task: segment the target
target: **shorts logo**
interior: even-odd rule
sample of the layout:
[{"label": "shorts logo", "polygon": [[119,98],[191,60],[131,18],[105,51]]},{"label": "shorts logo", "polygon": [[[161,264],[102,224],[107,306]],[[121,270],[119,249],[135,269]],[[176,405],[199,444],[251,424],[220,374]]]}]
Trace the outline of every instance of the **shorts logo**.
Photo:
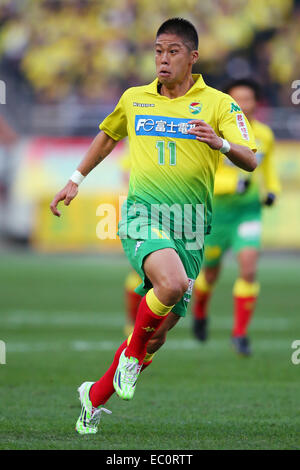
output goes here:
[{"label": "shorts logo", "polygon": [[150,326],[146,327],[143,327],[141,328],[147,332],[151,332],[156,330],[155,329],[154,327],[148,327]]},{"label": "shorts logo", "polygon": [[195,281],[194,279],[188,278],[188,288],[186,292],[185,293],[184,297],[184,301],[189,302],[190,302],[191,297],[193,289],[193,288]]},{"label": "shorts logo", "polygon": [[191,113],[195,115],[195,114],[199,114],[201,112],[202,108],[202,104],[198,102],[193,102],[189,105],[189,109]]},{"label": "shorts logo", "polygon": [[136,242],[135,251],[135,257],[137,253],[137,251],[144,242],[145,241],[138,241]]}]

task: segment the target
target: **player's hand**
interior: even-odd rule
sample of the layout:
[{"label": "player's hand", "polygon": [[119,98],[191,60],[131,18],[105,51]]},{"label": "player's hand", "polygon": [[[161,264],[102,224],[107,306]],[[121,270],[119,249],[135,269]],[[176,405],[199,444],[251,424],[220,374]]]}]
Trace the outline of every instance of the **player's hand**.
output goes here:
[{"label": "player's hand", "polygon": [[57,206],[60,201],[64,201],[64,205],[68,206],[73,199],[74,199],[78,192],[78,185],[70,180],[67,184],[61,191],[57,193],[50,205],[50,208],[52,212],[55,216],[60,217],[62,212],[58,211]]},{"label": "player's hand", "polygon": [[276,199],[276,195],[273,193],[268,193],[267,196],[264,201],[263,204],[270,207],[271,206],[273,205]]},{"label": "player's hand", "polygon": [[238,181],[236,192],[239,194],[244,194],[248,189],[250,185],[250,179],[248,178],[240,178]]},{"label": "player's hand", "polygon": [[223,145],[222,139],[217,135],[211,126],[202,120],[192,120],[188,123],[196,126],[188,130],[188,133],[195,135],[197,140],[201,142],[205,143],[211,148],[215,150],[219,150]]}]

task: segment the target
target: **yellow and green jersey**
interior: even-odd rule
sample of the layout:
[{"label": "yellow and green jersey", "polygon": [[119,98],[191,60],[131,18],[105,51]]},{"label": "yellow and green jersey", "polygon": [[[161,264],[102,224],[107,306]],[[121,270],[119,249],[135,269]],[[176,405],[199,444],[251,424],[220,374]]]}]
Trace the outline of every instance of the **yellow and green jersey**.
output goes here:
[{"label": "yellow and green jersey", "polygon": [[228,95],[206,85],[201,75],[192,75],[195,83],[184,96],[172,99],[159,94],[157,78],[149,85],[130,88],[125,91],[115,109],[100,125],[100,129],[117,141],[128,135],[131,161],[130,165],[131,169],[128,198],[130,204],[140,203],[147,206],[155,204],[167,204],[170,208],[174,203],[181,206],[188,205],[195,209],[198,204],[204,205],[205,230],[210,231],[215,173],[219,164],[220,152],[212,149],[206,144],[200,142],[192,135],[187,133],[190,126],[189,121],[193,119],[202,119],[211,126],[218,135],[233,143],[243,145],[255,150],[256,144],[250,125],[236,102]]},{"label": "yellow and green jersey", "polygon": [[[259,197],[259,188],[261,179],[266,192],[277,194],[280,192],[280,184],[274,163],[274,138],[272,130],[266,125],[256,120],[251,120],[251,126],[255,137],[257,150],[256,155],[258,166],[256,170],[251,176],[251,183],[250,187],[247,191],[248,195]],[[238,180],[242,177],[250,178],[250,175],[245,172],[234,165],[226,156],[221,156],[215,178],[215,184],[214,195],[219,196],[232,194],[236,194],[238,185]]]}]

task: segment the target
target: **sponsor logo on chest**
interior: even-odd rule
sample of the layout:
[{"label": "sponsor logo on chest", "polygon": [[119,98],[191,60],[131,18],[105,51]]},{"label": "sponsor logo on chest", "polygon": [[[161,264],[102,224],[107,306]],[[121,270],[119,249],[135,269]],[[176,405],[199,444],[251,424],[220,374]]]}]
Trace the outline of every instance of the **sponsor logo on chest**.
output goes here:
[{"label": "sponsor logo on chest", "polygon": [[188,119],[163,116],[147,115],[135,115],[135,129],[136,135],[141,136],[156,136],[178,138],[191,139],[195,139],[195,135],[188,134],[188,130],[196,126],[188,122],[192,119]]}]

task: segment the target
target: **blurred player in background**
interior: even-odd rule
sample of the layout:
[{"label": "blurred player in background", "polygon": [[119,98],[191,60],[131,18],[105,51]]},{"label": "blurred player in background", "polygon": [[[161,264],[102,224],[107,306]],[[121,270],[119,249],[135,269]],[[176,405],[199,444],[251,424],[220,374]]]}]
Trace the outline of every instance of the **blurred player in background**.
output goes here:
[{"label": "blurred player in background", "polygon": [[[194,282],[199,273],[203,257],[203,236],[210,232],[214,175],[219,161],[220,153],[225,153],[236,165],[251,173],[256,167],[256,146],[254,137],[248,121],[230,96],[206,85],[201,75],[192,75],[192,66],[198,61],[198,36],[194,26],[185,19],[174,18],[162,24],[156,35],[155,52],[157,78],[149,85],[129,88],[122,96],[114,111],[101,123],[99,132],[81,163],[66,185],[54,198],[50,207],[54,215],[60,216],[57,206],[60,200],[69,205],[78,192],[78,186],[85,176],[107,156],[119,141],[129,135],[131,171],[128,197],[122,208],[122,218],[119,224],[119,234],[125,252],[133,267],[144,280],[138,290],[142,296],[132,336],[120,345],[108,370],[97,382],[84,382],[78,389],[82,406],[81,413],[76,424],[76,430],[81,434],[96,433],[104,404],[115,391],[121,399],[129,400],[133,398],[138,378],[141,371],[151,364],[153,354],[164,344],[168,332],[186,313]],[[169,224],[153,217],[153,208],[164,204],[169,209],[175,205],[180,214],[181,230],[179,234],[174,220]],[[186,216],[186,205],[189,209],[190,217]]]},{"label": "blurred player in background", "polygon": [[[261,244],[262,206],[273,206],[280,189],[280,185],[275,167],[273,154],[274,146],[274,138],[271,129],[266,125],[254,119],[254,115],[259,97],[259,88],[257,83],[250,79],[240,79],[231,83],[226,87],[225,92],[229,93],[239,105],[251,124],[255,137],[258,149],[256,153],[258,168],[254,174],[250,176],[234,165],[226,156],[222,156],[216,173],[213,206],[213,224],[212,233],[205,239],[205,250],[204,267],[194,285],[195,299],[193,307],[194,320],[193,325],[195,337],[204,342],[207,338],[207,318],[209,301],[221,270],[223,256],[227,250],[231,248],[237,256],[239,268],[239,276],[234,285],[233,290],[234,304],[232,338],[232,343],[237,353],[247,356],[251,354],[250,342],[247,334],[247,330],[254,311],[259,289],[259,284],[256,279],[258,258]],[[262,177],[265,194],[261,196],[259,176]]]},{"label": "blurred player in background", "polygon": [[126,319],[126,323],[124,328],[124,332],[127,337],[132,333],[134,326],[139,305],[141,300],[141,296],[134,291],[136,290],[142,281],[139,275],[135,271],[131,270],[128,274],[125,281],[125,287],[124,291],[125,297]]},{"label": "blurred player in background", "polygon": [[[141,300],[141,296],[134,291],[140,285],[142,281],[140,276],[132,268],[125,279],[124,288],[125,314],[126,314],[124,330],[125,336],[129,336],[133,331],[137,313],[139,305]],[[130,155],[129,150],[125,152],[120,161],[120,166],[123,172],[123,178],[126,185],[128,188],[130,169]]]},{"label": "blurred player in background", "polygon": [[0,116],[0,233],[3,228],[2,217],[2,213],[6,214],[5,213],[7,200],[9,191],[10,181],[10,163],[9,159],[11,158],[10,150],[14,144],[16,144],[18,138],[16,133],[10,126],[4,118],[5,117]]}]

